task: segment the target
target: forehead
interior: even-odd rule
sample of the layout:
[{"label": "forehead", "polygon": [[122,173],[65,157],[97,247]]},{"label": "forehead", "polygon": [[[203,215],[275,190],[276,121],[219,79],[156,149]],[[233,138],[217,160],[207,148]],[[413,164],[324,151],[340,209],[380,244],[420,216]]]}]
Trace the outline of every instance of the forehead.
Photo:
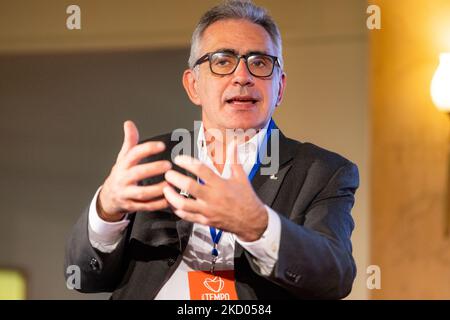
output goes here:
[{"label": "forehead", "polygon": [[276,54],[273,42],[268,32],[261,26],[246,20],[227,19],[218,21],[209,26],[204,32],[200,42],[200,50],[201,55],[208,52],[212,52],[224,48],[232,49],[238,53],[243,54],[256,51],[263,52],[274,55]]}]

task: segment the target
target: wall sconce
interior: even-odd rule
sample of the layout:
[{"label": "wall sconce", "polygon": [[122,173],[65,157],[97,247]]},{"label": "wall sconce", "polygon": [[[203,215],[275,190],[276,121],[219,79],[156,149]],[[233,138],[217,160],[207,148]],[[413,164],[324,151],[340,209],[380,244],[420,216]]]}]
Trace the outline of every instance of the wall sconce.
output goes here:
[{"label": "wall sconce", "polygon": [[440,56],[440,62],[438,67],[433,77],[431,84],[431,96],[434,103],[440,111],[444,111],[448,113],[450,112],[450,53],[441,53]]},{"label": "wall sconce", "polygon": [[[440,53],[440,62],[438,67],[433,77],[431,84],[431,96],[434,103],[438,109],[445,112],[450,116],[450,53]],[[448,161],[447,184],[446,204],[445,227],[445,236],[450,236],[450,137],[449,139]]]}]

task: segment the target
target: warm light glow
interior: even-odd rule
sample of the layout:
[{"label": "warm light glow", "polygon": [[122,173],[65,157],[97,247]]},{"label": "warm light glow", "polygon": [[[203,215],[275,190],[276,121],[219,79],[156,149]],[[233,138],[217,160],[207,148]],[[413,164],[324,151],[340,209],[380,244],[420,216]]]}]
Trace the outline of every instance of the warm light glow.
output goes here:
[{"label": "warm light glow", "polygon": [[26,295],[26,284],[25,279],[22,273],[18,271],[10,269],[0,269],[0,300],[21,300],[26,298],[25,293]]},{"label": "warm light glow", "polygon": [[440,56],[440,62],[438,67],[433,77],[431,84],[431,92],[432,100],[439,110],[450,112],[450,53],[442,53]]}]

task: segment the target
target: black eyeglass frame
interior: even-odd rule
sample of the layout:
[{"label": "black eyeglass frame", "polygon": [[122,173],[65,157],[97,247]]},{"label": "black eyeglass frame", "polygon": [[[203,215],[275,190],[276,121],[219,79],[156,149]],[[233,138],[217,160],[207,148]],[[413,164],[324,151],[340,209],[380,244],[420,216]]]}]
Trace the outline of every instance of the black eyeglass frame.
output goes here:
[{"label": "black eyeglass frame", "polygon": [[[197,66],[209,60],[210,71],[214,74],[219,75],[229,75],[234,73],[238,66],[240,62],[241,58],[243,58],[248,71],[252,75],[259,78],[267,78],[272,76],[275,66],[276,65],[281,68],[278,57],[266,54],[260,53],[250,53],[243,55],[238,55],[232,52],[224,51],[217,51],[211,52],[205,54],[198,59],[194,64],[193,69]],[[212,55],[216,54],[221,53],[233,55],[237,58],[237,62],[234,68],[228,73],[218,73],[213,71],[211,63],[211,59]],[[263,76],[255,75],[250,69],[248,65],[248,58],[254,56],[262,56],[270,58],[273,62],[272,65],[272,69],[269,75]]]}]

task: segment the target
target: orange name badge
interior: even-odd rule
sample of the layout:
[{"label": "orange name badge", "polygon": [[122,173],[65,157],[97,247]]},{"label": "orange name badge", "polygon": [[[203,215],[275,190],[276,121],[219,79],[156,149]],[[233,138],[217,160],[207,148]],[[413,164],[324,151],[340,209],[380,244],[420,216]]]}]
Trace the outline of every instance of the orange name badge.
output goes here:
[{"label": "orange name badge", "polygon": [[235,287],[235,283],[234,270],[226,270],[224,271],[216,271],[212,274],[206,271],[194,271],[188,272],[190,295],[191,300],[237,300],[237,295]]}]

